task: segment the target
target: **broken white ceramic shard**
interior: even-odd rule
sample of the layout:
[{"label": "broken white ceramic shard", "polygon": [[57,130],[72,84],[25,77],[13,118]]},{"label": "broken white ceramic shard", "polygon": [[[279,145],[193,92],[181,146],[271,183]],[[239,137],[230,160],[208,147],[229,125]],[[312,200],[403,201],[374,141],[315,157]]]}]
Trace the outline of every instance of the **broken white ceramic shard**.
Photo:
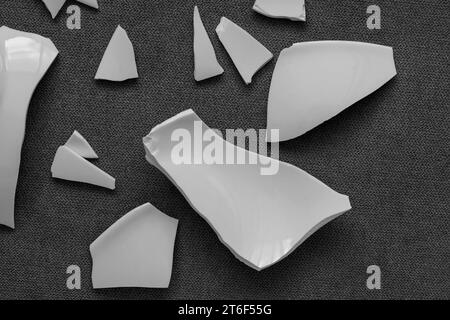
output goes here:
[{"label": "broken white ceramic shard", "polygon": [[95,79],[98,79],[114,81],[124,81],[129,79],[138,78],[137,68],[133,46],[125,30],[119,25],[116,29],[108,45],[96,74]]},{"label": "broken white ceramic shard", "polygon": [[65,146],[71,149],[81,156],[82,157],[88,159],[98,159],[98,156],[90,145],[87,141],[78,131],[74,131],[74,132],[67,142],[66,142]]},{"label": "broken white ceramic shard", "polygon": [[[284,258],[319,228],[351,208],[348,197],[338,193],[304,171],[289,164],[244,150],[224,140],[212,130],[208,128],[192,110],[187,110],[155,127],[144,140],[147,160],[163,172],[179,189],[190,204],[215,230],[219,238],[234,254],[238,259],[257,270],[266,268]],[[260,161],[255,164],[222,164],[207,164],[201,161],[196,164],[191,158],[198,158],[208,147],[198,146],[198,140],[206,136],[215,145],[223,146],[223,159],[233,158],[239,153],[245,153],[245,160],[257,156]],[[262,175],[264,168],[279,168],[270,175]],[[176,158],[180,153],[189,157],[189,161],[179,162]],[[180,139],[172,139],[174,132]],[[214,150],[219,154],[221,148]],[[187,147],[180,149],[180,144]]]},{"label": "broken white ceramic shard", "polygon": [[55,18],[63,6],[65,4],[66,0],[42,0],[50,12],[53,19]]},{"label": "broken white ceramic shard", "polygon": [[115,179],[111,176],[88,161],[71,149],[65,146],[60,146],[57,151],[51,168],[52,177],[72,181],[86,183],[103,187],[113,190],[115,189]]},{"label": "broken white ceramic shard", "polygon": [[99,8],[98,1],[96,0],[76,0],[79,2],[89,6],[97,9]]},{"label": "broken white ceramic shard", "polygon": [[305,0],[256,0],[252,9],[263,15],[273,18],[283,18],[295,21],[306,21],[305,4]]},{"label": "broken white ceramic shard", "polygon": [[215,52],[206,30],[203,24],[200,16],[199,11],[197,6],[195,6],[194,11],[194,52],[195,66],[194,77],[196,81],[201,81],[215,76],[220,75],[224,72],[223,68],[218,63]]},{"label": "broken white ceramic shard", "polygon": [[168,288],[171,279],[174,245],[176,235],[178,220],[167,216],[149,203],[147,203],[131,211],[116,222],[91,244],[90,249],[93,262],[92,281],[94,288],[135,287],[158,288]]},{"label": "broken white ceramic shard", "polygon": [[39,35],[15,30],[2,26],[0,30],[0,224],[14,228],[14,211],[15,193],[20,164],[22,144],[24,139],[26,119],[29,103],[33,93],[36,87],[58,54],[58,50],[50,40]]},{"label": "broken white ceramic shard", "polygon": [[[294,44],[292,47],[282,50],[279,57],[273,74],[268,101],[267,130],[279,129],[279,141],[288,140],[299,136],[328,120],[353,104],[379,88],[397,74],[393,56],[393,49],[389,47],[366,43],[342,41],[321,41]],[[272,138],[267,141],[276,142]]]},{"label": "broken white ceramic shard", "polygon": [[225,17],[222,17],[220,23],[216,28],[216,32],[218,36],[246,84],[250,84],[252,80],[253,75],[272,59],[273,56],[271,52],[267,49],[247,32],[237,25]]}]

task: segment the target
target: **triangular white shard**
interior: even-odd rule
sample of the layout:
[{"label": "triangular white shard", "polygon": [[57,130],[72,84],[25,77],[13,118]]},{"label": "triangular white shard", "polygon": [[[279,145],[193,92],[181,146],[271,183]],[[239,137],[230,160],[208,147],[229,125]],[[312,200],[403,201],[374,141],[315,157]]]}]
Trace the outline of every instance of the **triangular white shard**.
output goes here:
[{"label": "triangular white shard", "polygon": [[116,222],[91,244],[90,249],[93,262],[92,281],[94,288],[135,287],[158,288],[168,288],[171,279],[174,245],[178,222],[179,221],[166,215],[148,203],[131,211]]},{"label": "triangular white shard", "polygon": [[268,101],[267,129],[279,129],[279,141],[289,140],[301,135],[333,117],[345,109],[379,88],[396,75],[396,69],[394,61],[392,48],[384,46],[366,43],[342,41],[320,41],[294,44],[292,47],[282,50],[279,57],[273,74]]},{"label": "triangular white shard", "polygon": [[98,156],[90,145],[87,141],[78,131],[74,131],[74,132],[67,142],[66,142],[65,146],[68,147],[84,158],[89,159],[98,159]]},{"label": "triangular white shard", "polygon": [[55,18],[63,6],[65,4],[66,0],[42,0],[50,12],[53,19]]},{"label": "triangular white shard", "polygon": [[252,80],[253,75],[272,59],[273,56],[271,52],[267,49],[247,32],[237,25],[225,17],[222,17],[220,23],[216,28],[216,32],[218,36],[246,84],[250,84]]},{"label": "triangular white shard", "polygon": [[220,75],[224,72],[223,68],[218,63],[215,52],[206,30],[203,24],[200,16],[199,11],[197,6],[195,6],[194,11],[194,52],[195,66],[194,77],[196,81],[201,81],[215,76]]},{"label": "triangular white shard", "polygon": [[273,18],[282,18],[291,20],[296,21],[306,21],[305,4],[305,0],[256,0],[252,9],[263,15]]},{"label": "triangular white shard", "polygon": [[[223,140],[215,131],[208,128],[192,110],[187,110],[155,127],[144,140],[146,159],[164,173],[179,189],[190,204],[215,230],[219,238],[234,254],[241,261],[258,270],[266,268],[284,258],[319,228],[351,208],[348,197],[334,191],[323,183],[302,170],[289,164],[247,151]],[[210,146],[210,142],[205,148],[198,144],[198,136],[201,144],[205,135],[217,148],[214,154],[223,154],[223,159],[244,153],[246,160],[255,157],[260,160],[254,164],[214,164],[204,161],[194,162],[202,157]],[[189,161],[180,163],[176,157],[178,153],[189,157]],[[182,139],[172,139],[175,132]],[[180,145],[188,146],[180,150]],[[264,175],[271,171],[271,175]]]},{"label": "triangular white shard", "polygon": [[96,0],[76,0],[79,2],[85,4],[89,6],[97,9],[99,8],[98,1]]},{"label": "triangular white shard", "polygon": [[96,74],[95,79],[98,79],[114,81],[123,81],[134,78],[138,78],[135,56],[133,46],[125,30],[119,25],[111,39],[105,52],[100,65]]},{"label": "triangular white shard", "polygon": [[51,40],[35,34],[18,31],[2,26],[0,30],[0,224],[14,228],[14,214],[15,194],[21,158],[21,150],[25,135],[25,127],[29,102],[38,84],[59,53]]},{"label": "triangular white shard", "polygon": [[62,146],[57,150],[51,169],[52,177],[72,181],[86,183],[103,187],[113,190],[115,189],[115,179],[88,161],[66,146]]}]

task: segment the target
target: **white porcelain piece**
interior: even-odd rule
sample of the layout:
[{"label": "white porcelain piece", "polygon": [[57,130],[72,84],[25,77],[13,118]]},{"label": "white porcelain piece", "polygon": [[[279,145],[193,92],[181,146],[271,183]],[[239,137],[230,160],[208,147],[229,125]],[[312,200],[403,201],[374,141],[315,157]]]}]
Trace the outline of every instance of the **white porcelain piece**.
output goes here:
[{"label": "white porcelain piece", "polygon": [[200,16],[199,11],[197,6],[195,6],[194,11],[194,54],[195,66],[194,77],[196,81],[200,81],[216,76],[221,75],[224,71],[218,62],[216,56],[215,52],[207,32],[204,26]]},{"label": "white porcelain piece", "polygon": [[[338,193],[304,171],[292,165],[259,155],[261,161],[257,164],[207,164],[203,162],[198,164],[179,164],[174,160],[173,153],[182,141],[172,138],[182,132],[191,137],[204,136],[207,132],[212,135],[210,141],[221,142],[224,146],[223,150],[232,151],[234,156],[240,152],[245,152],[247,158],[255,154],[230,144],[208,128],[192,110],[186,110],[157,126],[143,139],[147,160],[165,174],[181,192],[190,204],[209,224],[216,232],[219,238],[233,253],[238,259],[256,270],[261,270],[275,264],[289,254],[319,228],[338,216],[351,209],[348,197]],[[275,167],[275,161],[278,166],[278,172],[272,175],[261,175],[262,166],[270,165]],[[200,156],[204,149],[192,146],[192,158]]]},{"label": "white porcelain piece", "polygon": [[333,117],[348,107],[375,91],[395,76],[396,72],[392,48],[385,46],[367,43],[343,41],[319,41],[313,42],[297,43],[281,52],[273,74],[268,101],[267,120],[267,130],[279,129],[279,141],[289,140],[301,135]]},{"label": "white porcelain piece", "polygon": [[108,45],[94,79],[114,81],[124,81],[129,79],[138,78],[138,74],[133,46],[125,30],[119,25],[116,29]]},{"label": "white porcelain piece", "polygon": [[156,288],[169,288],[172,270],[174,246],[177,228],[178,220],[167,216],[149,203],[147,203],[133,210],[121,218],[97,238],[90,246],[90,250],[93,262],[92,275],[93,288],[135,287]]},{"label": "white porcelain piece", "polygon": [[86,183],[114,190],[115,188],[115,179],[111,176],[88,161],[71,149],[66,146],[60,146],[57,151],[51,168],[52,177],[72,181]]},{"label": "white porcelain piece", "polygon": [[69,139],[65,144],[65,146],[71,149],[84,158],[89,159],[98,159],[98,156],[94,150],[90,145],[86,139],[77,131],[74,131],[70,138]]},{"label": "white porcelain piece", "polygon": [[[67,0],[42,0],[47,8],[50,12],[53,19],[57,16],[59,12],[64,5],[66,1]],[[97,9],[99,8],[97,0],[76,0],[79,2],[85,4],[89,6]]]},{"label": "white porcelain piece", "polygon": [[252,9],[263,15],[273,18],[281,18],[288,19],[294,21],[306,21],[305,4],[305,0],[256,0]]},{"label": "white porcelain piece", "polygon": [[250,84],[252,80],[253,75],[272,59],[272,53],[246,31],[225,17],[222,17],[220,23],[217,27],[216,32],[219,38],[232,60],[246,84]]},{"label": "white porcelain piece", "polygon": [[14,228],[14,213],[15,193],[21,157],[21,151],[25,133],[26,117],[30,100],[36,87],[58,54],[58,50],[51,40],[35,34],[18,31],[2,26],[0,30],[0,224]]},{"label": "white porcelain piece", "polygon": [[96,0],[77,0],[77,1],[93,8],[97,9],[99,8],[98,1]]}]

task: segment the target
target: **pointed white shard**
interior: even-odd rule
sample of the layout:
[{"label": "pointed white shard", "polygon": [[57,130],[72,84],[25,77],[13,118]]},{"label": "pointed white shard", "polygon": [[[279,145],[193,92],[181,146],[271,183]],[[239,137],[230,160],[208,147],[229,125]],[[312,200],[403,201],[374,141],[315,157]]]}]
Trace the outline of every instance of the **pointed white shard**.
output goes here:
[{"label": "pointed white shard", "polygon": [[96,74],[95,79],[98,79],[114,81],[123,81],[134,78],[138,78],[135,56],[133,46],[125,30],[119,25],[111,39],[105,52],[100,65]]},{"label": "pointed white shard", "polygon": [[[338,216],[351,209],[348,197],[334,191],[323,183],[297,167],[247,151],[225,141],[212,130],[208,128],[192,110],[187,110],[155,127],[144,140],[146,159],[164,173],[179,189],[190,204],[215,230],[219,238],[234,254],[238,259],[257,270],[267,268],[284,258],[319,228]],[[214,150],[217,155],[222,150],[223,160],[240,153],[245,153],[245,160],[255,156],[259,160],[257,164],[208,164],[205,160],[200,164],[193,164],[192,158],[204,157],[209,145],[198,150],[197,142],[206,136],[210,137],[209,141],[219,148]],[[189,157],[189,161],[180,164],[177,157],[180,153]],[[272,168],[272,175],[262,175],[263,169],[268,169]],[[174,131],[182,136],[182,140],[172,139]],[[180,144],[187,147],[180,149]]]},{"label": "pointed white shard", "polygon": [[320,41],[294,44],[292,47],[282,50],[273,73],[268,102],[267,129],[279,129],[279,141],[289,140],[301,135],[333,117],[345,109],[379,88],[396,75],[396,71],[392,48],[384,46],[366,43],[341,41]]},{"label": "pointed white shard", "polygon": [[246,84],[250,84],[252,80],[253,75],[272,59],[273,56],[271,52],[267,49],[247,32],[225,17],[222,17],[220,23],[216,28],[216,32],[218,36]]},{"label": "pointed white shard", "polygon": [[66,142],[65,146],[76,152],[79,155],[84,158],[89,159],[98,159],[98,156],[90,145],[87,141],[78,131],[74,131],[74,132],[67,142]]},{"label": "pointed white shard", "polygon": [[96,0],[76,0],[79,2],[85,4],[89,6],[97,9],[99,8],[98,1]]},{"label": "pointed white shard", "polygon": [[306,21],[305,4],[305,0],[256,0],[252,9],[263,15],[273,18],[282,18],[291,20],[296,21]]},{"label": "pointed white shard", "polygon": [[14,228],[14,214],[15,194],[21,158],[21,150],[25,135],[25,127],[29,102],[38,84],[59,53],[51,40],[35,34],[18,31],[2,26],[0,30],[0,224]]},{"label": "pointed white shard", "polygon": [[90,249],[93,262],[92,281],[94,288],[135,287],[158,288],[168,288],[171,279],[174,245],[178,222],[179,221],[166,215],[148,203],[131,211],[116,222],[91,244]]},{"label": "pointed white shard", "polygon": [[206,30],[201,19],[197,5],[194,9],[194,52],[195,66],[194,77],[196,81],[201,81],[215,76],[220,75],[224,72],[223,68],[218,63],[215,52]]},{"label": "pointed white shard", "polygon": [[52,177],[72,181],[86,183],[103,187],[113,190],[115,189],[115,179],[88,161],[66,146],[62,146],[57,150],[51,169]]},{"label": "pointed white shard", "polygon": [[63,6],[65,4],[66,0],[42,0],[50,12],[53,19],[55,18]]}]

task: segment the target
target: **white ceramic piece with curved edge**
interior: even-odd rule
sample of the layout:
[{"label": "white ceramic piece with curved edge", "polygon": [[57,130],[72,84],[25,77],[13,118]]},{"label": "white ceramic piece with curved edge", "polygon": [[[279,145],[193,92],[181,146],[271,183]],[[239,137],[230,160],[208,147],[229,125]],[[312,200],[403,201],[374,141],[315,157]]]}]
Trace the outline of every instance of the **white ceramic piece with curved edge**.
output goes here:
[{"label": "white ceramic piece with curved edge", "polygon": [[116,29],[108,45],[94,79],[114,81],[124,81],[129,79],[138,78],[138,74],[133,46],[125,30],[119,25]]},{"label": "white ceramic piece with curved edge", "polygon": [[193,20],[194,24],[194,54],[195,66],[194,77],[196,81],[201,81],[213,77],[220,75],[224,72],[223,68],[220,65],[217,60],[215,52],[207,32],[204,26],[200,16],[199,11],[197,6],[195,6],[194,11],[194,16]]},{"label": "white ceramic piece with curved edge", "polygon": [[58,54],[58,50],[51,40],[35,34],[18,31],[2,26],[0,30],[0,224],[14,228],[14,213],[15,193],[21,157],[22,144],[24,139],[26,119],[29,103],[35,89],[42,78]]},{"label": "white ceramic piece with curved edge", "polygon": [[98,156],[94,150],[90,145],[88,142],[79,132],[75,130],[71,136],[65,144],[65,146],[71,149],[84,158],[89,159],[98,159]]},{"label": "white ceramic piece with curved edge", "polygon": [[281,18],[288,19],[294,21],[306,21],[305,0],[256,0],[253,7],[253,10],[259,13],[268,17],[275,18]]},{"label": "white ceramic piece with curved edge", "polygon": [[237,69],[246,84],[250,84],[255,73],[259,70],[271,60],[274,55],[246,31],[225,17],[222,17],[220,23],[217,27],[216,32],[220,40],[231,58]]},{"label": "white ceramic piece with curved edge", "polygon": [[92,280],[93,288],[135,287],[158,288],[169,288],[172,270],[174,246],[178,224],[178,220],[167,216],[149,203],[147,203],[133,210],[118,220],[90,245],[90,250],[93,262]]},{"label": "white ceramic piece with curved edge", "polygon": [[[57,16],[59,12],[64,5],[66,1],[67,0],[42,0],[47,8],[50,12],[53,19]],[[96,0],[76,0],[79,2],[87,5],[93,8],[99,9],[98,1]]]},{"label": "white ceramic piece with curved edge", "polygon": [[66,146],[60,146],[57,151],[51,168],[52,177],[72,181],[85,183],[103,187],[113,190],[115,189],[115,179],[111,176],[88,161],[71,149]]},{"label": "white ceramic piece with curved edge", "polygon": [[[267,130],[279,129],[279,141],[289,140],[301,135],[333,117],[348,107],[375,91],[395,76],[396,72],[392,47],[366,43],[343,41],[318,41],[312,42],[299,43],[281,51],[273,74],[268,101],[267,120]],[[277,142],[272,140],[268,137],[268,141]]]},{"label": "white ceramic piece with curved edge", "polygon": [[[206,132],[212,136],[210,140],[223,145],[226,152],[231,152],[235,155],[243,151],[248,159],[255,154],[226,142],[212,130],[208,128],[192,110],[187,110],[156,126],[143,140],[146,153],[146,159],[164,173],[182,193],[190,204],[210,225],[216,232],[219,238],[233,253],[241,261],[257,270],[261,270],[274,264],[287,256],[313,233],[328,222],[351,209],[348,197],[338,193],[304,171],[292,165],[259,155],[259,164],[177,164],[173,157],[173,153],[183,141],[171,139],[174,132],[183,132],[189,137],[204,136]],[[262,166],[278,167],[278,171],[272,175],[261,175]],[[199,157],[203,150],[193,146],[192,158]],[[201,129],[195,129],[197,123],[201,123]]]}]

